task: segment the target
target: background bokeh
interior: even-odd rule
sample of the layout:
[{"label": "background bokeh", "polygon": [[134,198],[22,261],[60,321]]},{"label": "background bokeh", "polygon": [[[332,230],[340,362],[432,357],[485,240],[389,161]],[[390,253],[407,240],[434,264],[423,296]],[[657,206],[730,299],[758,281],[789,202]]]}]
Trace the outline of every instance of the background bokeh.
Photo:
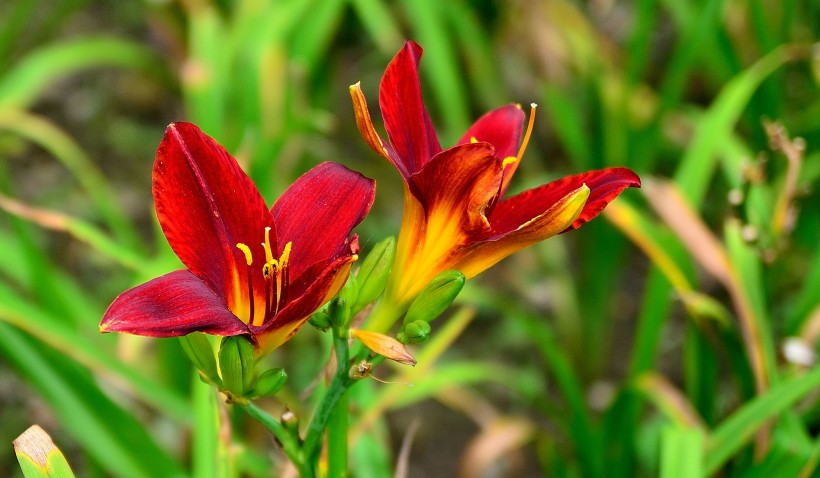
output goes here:
[{"label": "background bokeh", "polygon": [[[820,4],[811,0],[508,0],[284,0],[206,1],[3,0],[0,4],[0,443],[0,475],[19,475],[10,441],[35,422],[51,433],[80,476],[269,476],[283,461],[270,437],[241,414],[222,407],[197,379],[176,341],[98,334],[99,318],[119,291],[180,266],[157,227],[150,195],[152,157],[169,121],[191,120],[233,152],[271,204],[293,179],[321,161],[336,160],[379,181],[375,209],[358,230],[364,250],[399,229],[402,183],[392,167],[369,150],[356,130],[347,86],[360,80],[375,115],[380,74],[407,37],[425,47],[421,70],[425,98],[444,145],[452,144],[479,114],[506,103],[539,103],[535,134],[512,187],[513,192],[587,169],[628,165],[646,181],[644,189],[627,191],[598,220],[511,257],[468,284],[449,316],[434,323],[433,341],[414,350],[421,363],[412,371],[381,366],[374,373],[392,385],[368,380],[353,390],[353,476],[583,476],[587,477],[814,476],[820,456],[817,353],[820,336],[820,149]],[[262,404],[274,415],[288,406],[306,419],[311,406],[299,397],[314,386],[329,356],[328,338],[308,326],[268,360],[291,374],[285,391]]]}]

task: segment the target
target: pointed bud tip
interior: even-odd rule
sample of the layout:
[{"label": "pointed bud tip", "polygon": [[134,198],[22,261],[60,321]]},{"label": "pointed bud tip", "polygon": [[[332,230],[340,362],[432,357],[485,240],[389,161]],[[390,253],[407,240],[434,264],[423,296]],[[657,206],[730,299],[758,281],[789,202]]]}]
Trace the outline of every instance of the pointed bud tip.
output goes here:
[{"label": "pointed bud tip", "polygon": [[415,359],[400,342],[393,338],[379,333],[354,329],[350,329],[350,337],[357,339],[373,352],[400,363],[413,366],[418,362]]}]

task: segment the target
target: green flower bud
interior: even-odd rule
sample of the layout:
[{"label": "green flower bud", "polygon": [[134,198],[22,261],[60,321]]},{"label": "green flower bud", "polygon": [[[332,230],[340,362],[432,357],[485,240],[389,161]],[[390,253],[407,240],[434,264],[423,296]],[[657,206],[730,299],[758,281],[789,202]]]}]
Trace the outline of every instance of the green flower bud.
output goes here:
[{"label": "green flower bud", "polygon": [[259,376],[254,385],[252,391],[249,395],[253,398],[257,398],[275,394],[283,387],[287,380],[287,374],[283,368],[275,368],[266,371]]},{"label": "green flower bud", "polygon": [[218,384],[220,383],[213,346],[207,336],[201,333],[192,333],[178,338],[184,351],[194,365],[202,374],[206,378],[212,382]]},{"label": "green flower bud", "polygon": [[425,342],[429,337],[432,328],[428,322],[421,320],[416,320],[418,321],[411,322],[405,325],[397,335],[397,339],[404,344],[416,344]]},{"label": "green flower bud", "polygon": [[319,310],[312,314],[309,320],[309,324],[314,327],[324,332],[331,326],[330,317],[326,310]]},{"label": "green flower bud", "polygon": [[456,270],[448,270],[442,272],[432,279],[413,302],[410,306],[403,322],[405,326],[410,323],[418,321],[430,322],[436,318],[450,306],[462,289],[466,281],[465,275]]},{"label": "green flower bud", "polygon": [[245,392],[250,389],[253,380],[255,359],[254,358],[254,347],[250,340],[243,336],[223,337],[219,352],[219,364],[221,372],[224,390],[238,397],[244,396]]},{"label": "green flower bud", "polygon": [[330,324],[334,327],[339,328],[345,328],[347,325],[351,317],[351,310],[348,302],[343,297],[338,297],[330,302],[328,308],[328,312],[330,320]]},{"label": "green flower bud", "polygon": [[354,304],[356,301],[359,294],[359,287],[358,282],[355,276],[350,275],[347,281],[339,293],[338,297],[343,299],[349,304]]},{"label": "green flower bud", "polygon": [[396,244],[395,239],[391,236],[376,244],[369,254],[364,259],[356,277],[359,285],[359,291],[357,299],[352,309],[355,314],[380,296],[385,287],[395,258],[396,248]]}]

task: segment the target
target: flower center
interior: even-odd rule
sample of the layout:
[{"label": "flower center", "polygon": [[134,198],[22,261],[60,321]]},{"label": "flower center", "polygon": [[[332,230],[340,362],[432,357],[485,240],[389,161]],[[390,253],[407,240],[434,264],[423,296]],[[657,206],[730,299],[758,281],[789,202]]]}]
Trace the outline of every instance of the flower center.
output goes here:
[{"label": "flower center", "polygon": [[261,304],[261,313],[257,313],[257,302],[253,284],[254,271],[253,266],[253,255],[249,247],[242,242],[235,245],[244,255],[247,266],[247,280],[249,311],[248,324],[256,326],[260,326],[278,313],[281,304],[287,300],[287,289],[289,281],[289,269],[288,264],[292,246],[292,240],[287,243],[278,259],[274,258],[270,240],[270,227],[265,227],[264,240],[261,244],[266,258],[261,270],[264,283],[265,297]]}]

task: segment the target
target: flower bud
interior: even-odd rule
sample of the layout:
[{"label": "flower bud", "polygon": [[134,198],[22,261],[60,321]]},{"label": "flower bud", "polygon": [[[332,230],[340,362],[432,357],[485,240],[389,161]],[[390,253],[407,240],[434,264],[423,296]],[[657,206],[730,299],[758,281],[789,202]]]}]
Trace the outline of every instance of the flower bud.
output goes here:
[{"label": "flower bud", "polygon": [[414,358],[400,342],[393,338],[379,333],[361,330],[351,329],[349,337],[357,339],[373,352],[400,363],[414,366],[417,362]]},{"label": "flower bud", "polygon": [[385,287],[394,261],[396,250],[396,244],[395,239],[391,236],[376,244],[364,260],[358,272],[357,277],[359,285],[359,292],[357,300],[352,308],[354,312],[360,311],[367,305],[377,299],[381,294]]},{"label": "flower bud", "polygon": [[330,317],[326,310],[319,310],[312,314],[309,320],[309,324],[323,332],[327,330],[331,326]]},{"label": "flower bud", "polygon": [[193,364],[207,379],[214,383],[220,384],[219,378],[213,346],[207,336],[201,333],[192,333],[178,338],[182,348]]},{"label": "flower bud", "polygon": [[255,359],[254,358],[254,347],[250,340],[243,336],[233,336],[223,338],[219,352],[219,363],[224,390],[234,395],[241,397],[249,390],[253,380]]},{"label": "flower bud", "polygon": [[329,315],[330,323],[333,327],[341,328],[345,328],[347,325],[351,316],[351,312],[349,304],[343,297],[338,297],[330,302],[327,310]]},{"label": "flower bud", "polygon": [[398,341],[405,344],[416,344],[425,342],[428,338],[431,331],[431,327],[429,323],[422,320],[416,320],[418,321],[411,322],[405,325],[397,335]]},{"label": "flower bud", "polygon": [[253,398],[257,398],[275,394],[283,387],[287,380],[287,374],[283,368],[275,368],[266,371],[259,376],[254,385],[252,391],[248,394]]},{"label": "flower bud", "polygon": [[356,301],[359,294],[359,285],[357,280],[355,276],[351,275],[348,278],[348,279],[340,291],[338,297],[345,300],[349,304],[354,304]]},{"label": "flower bud", "polygon": [[412,303],[409,308],[404,320],[405,326],[410,323],[418,321],[430,322],[436,318],[450,306],[462,289],[466,281],[464,274],[456,270],[448,270],[442,272],[429,282]]}]

